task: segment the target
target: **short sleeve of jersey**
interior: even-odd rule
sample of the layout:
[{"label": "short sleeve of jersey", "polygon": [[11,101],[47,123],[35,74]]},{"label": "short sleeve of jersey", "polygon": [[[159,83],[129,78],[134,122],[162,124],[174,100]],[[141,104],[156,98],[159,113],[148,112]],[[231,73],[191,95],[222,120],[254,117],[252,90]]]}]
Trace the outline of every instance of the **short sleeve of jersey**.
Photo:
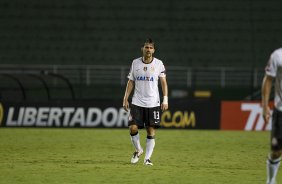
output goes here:
[{"label": "short sleeve of jersey", "polygon": [[163,62],[161,62],[160,65],[160,72],[159,77],[166,77],[166,72]]},{"label": "short sleeve of jersey", "polygon": [[266,67],[265,70],[266,75],[273,76],[271,77],[276,77],[277,73],[277,63],[279,59],[278,55],[274,53],[272,54],[271,54],[270,58]]},{"label": "short sleeve of jersey", "polygon": [[133,81],[134,81],[133,67],[133,63],[132,63],[129,73],[127,77],[129,79]]}]

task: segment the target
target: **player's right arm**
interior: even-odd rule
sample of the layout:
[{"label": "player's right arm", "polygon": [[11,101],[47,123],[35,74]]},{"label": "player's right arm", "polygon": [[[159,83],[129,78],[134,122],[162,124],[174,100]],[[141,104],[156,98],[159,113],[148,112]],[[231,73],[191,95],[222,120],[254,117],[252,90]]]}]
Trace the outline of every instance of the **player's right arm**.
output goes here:
[{"label": "player's right arm", "polygon": [[274,78],[268,75],[265,75],[263,79],[262,88],[262,103],[263,113],[263,117],[266,123],[267,121],[268,123],[271,114],[270,113],[270,109],[268,105],[269,103],[269,101],[271,90],[273,79]]},{"label": "player's right arm", "polygon": [[128,111],[129,109],[129,104],[128,99],[133,89],[134,85],[134,81],[133,81],[129,79],[127,83],[127,84],[123,100],[123,109],[124,107],[125,111]]}]

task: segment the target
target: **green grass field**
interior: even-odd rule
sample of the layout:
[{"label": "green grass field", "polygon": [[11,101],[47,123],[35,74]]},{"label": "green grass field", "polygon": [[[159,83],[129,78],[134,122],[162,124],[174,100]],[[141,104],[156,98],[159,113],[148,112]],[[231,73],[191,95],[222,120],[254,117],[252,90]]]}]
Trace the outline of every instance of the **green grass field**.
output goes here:
[{"label": "green grass field", "polygon": [[[165,130],[161,129],[157,131],[156,142],[156,146],[152,158],[154,167],[144,166],[142,161],[135,165],[130,164],[130,160],[133,149],[127,129],[66,129],[32,128],[28,129],[22,128],[0,128],[0,183],[7,184],[11,183],[36,184],[46,183],[57,184],[72,184],[76,183],[87,184],[100,183],[104,184],[141,183],[148,184],[159,183],[216,184],[264,184],[266,175],[266,157],[269,147],[269,132],[218,131],[174,130]],[[139,130],[142,141],[143,148],[145,144],[145,130]],[[281,168],[278,177],[278,182],[282,182],[282,174]]]}]

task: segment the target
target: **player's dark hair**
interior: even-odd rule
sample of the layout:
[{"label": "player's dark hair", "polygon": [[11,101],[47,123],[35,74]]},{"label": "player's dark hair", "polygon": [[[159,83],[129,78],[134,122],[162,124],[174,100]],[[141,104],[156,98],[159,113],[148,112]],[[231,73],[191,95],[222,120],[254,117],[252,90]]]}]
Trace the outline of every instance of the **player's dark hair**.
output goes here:
[{"label": "player's dark hair", "polygon": [[155,47],[154,41],[150,38],[147,38],[144,43],[143,46],[146,44],[151,44]]}]

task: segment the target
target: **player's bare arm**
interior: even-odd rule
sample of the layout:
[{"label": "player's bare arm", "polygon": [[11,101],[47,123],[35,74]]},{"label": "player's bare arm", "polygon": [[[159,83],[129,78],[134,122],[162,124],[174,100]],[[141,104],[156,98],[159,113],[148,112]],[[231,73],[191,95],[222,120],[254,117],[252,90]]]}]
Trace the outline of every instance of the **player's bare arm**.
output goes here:
[{"label": "player's bare arm", "polygon": [[168,87],[166,79],[166,77],[160,77],[161,87],[162,87],[163,97],[164,97],[163,101],[161,105],[161,110],[164,111],[168,109]]},{"label": "player's bare arm", "polygon": [[125,111],[128,111],[129,109],[129,104],[128,99],[132,91],[134,86],[134,82],[132,80],[128,80],[126,88],[125,93],[123,100],[123,109],[124,107]]},{"label": "player's bare arm", "polygon": [[262,100],[263,116],[265,121],[268,122],[271,115],[270,114],[270,109],[268,105],[269,103],[269,101],[271,90],[272,85],[273,77],[266,75],[265,75],[263,80],[262,87]]}]

